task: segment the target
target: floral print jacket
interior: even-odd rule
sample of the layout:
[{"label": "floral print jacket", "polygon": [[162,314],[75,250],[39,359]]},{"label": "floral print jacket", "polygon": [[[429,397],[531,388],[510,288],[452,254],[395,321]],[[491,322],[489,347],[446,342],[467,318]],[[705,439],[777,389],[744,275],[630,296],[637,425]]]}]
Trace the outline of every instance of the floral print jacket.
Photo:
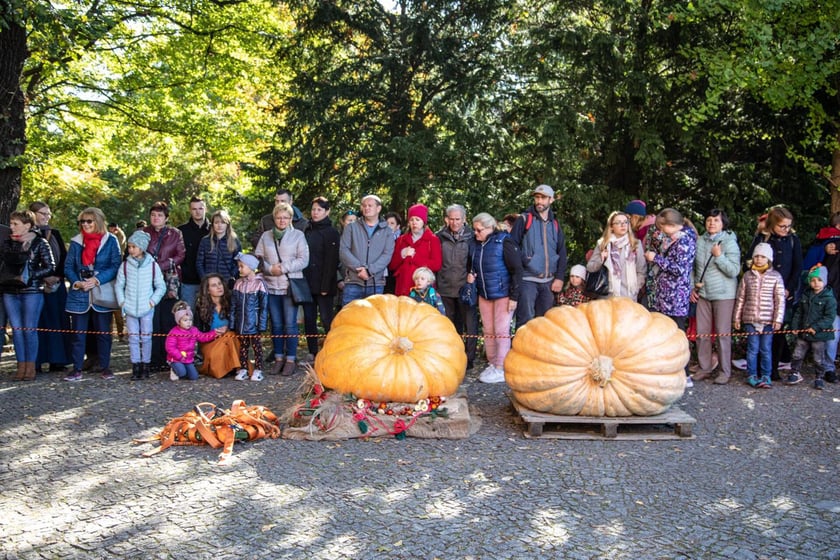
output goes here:
[{"label": "floral print jacket", "polygon": [[[664,236],[657,239],[658,243],[654,243],[656,255],[649,269],[649,285],[652,289],[651,309],[672,317],[687,317],[689,309],[689,296],[692,288],[691,283],[692,272],[696,251],[697,234],[693,228],[686,226],[670,237]],[[653,230],[646,236],[651,237]]]}]

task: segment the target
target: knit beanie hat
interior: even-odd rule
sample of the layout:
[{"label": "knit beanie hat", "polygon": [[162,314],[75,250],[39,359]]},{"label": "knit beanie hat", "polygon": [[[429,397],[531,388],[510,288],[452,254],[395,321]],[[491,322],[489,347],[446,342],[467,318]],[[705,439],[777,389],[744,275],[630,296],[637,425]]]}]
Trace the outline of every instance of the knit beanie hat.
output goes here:
[{"label": "knit beanie hat", "polygon": [[583,265],[577,264],[571,267],[570,276],[576,276],[585,280],[587,276],[586,268]]},{"label": "knit beanie hat", "polygon": [[627,204],[624,210],[624,213],[630,215],[646,216],[646,203],[641,200],[633,200]]},{"label": "knit beanie hat", "polygon": [[421,204],[415,204],[410,207],[407,214],[407,218],[417,217],[421,219],[425,225],[428,223],[428,211],[427,207]]},{"label": "knit beanie hat", "polygon": [[244,253],[240,253],[237,255],[236,260],[240,261],[250,268],[250,269],[257,272],[259,265],[259,261],[258,257],[252,254]]},{"label": "knit beanie hat", "polygon": [[183,317],[187,316],[191,318],[193,317],[193,313],[188,304],[182,301],[183,305],[178,308],[174,311],[174,315],[176,324],[180,325],[180,322]]},{"label": "knit beanie hat", "polygon": [[761,255],[766,257],[772,264],[774,255],[772,247],[766,243],[758,243],[754,249],[752,256]]},{"label": "knit beanie hat", "polygon": [[142,230],[136,230],[129,238],[126,243],[130,243],[140,248],[144,252],[146,252],[150,241],[150,235]]},{"label": "knit beanie hat", "polygon": [[813,267],[809,272],[808,277],[809,283],[811,279],[816,277],[820,279],[824,285],[827,284],[827,270],[825,266],[818,264]]}]

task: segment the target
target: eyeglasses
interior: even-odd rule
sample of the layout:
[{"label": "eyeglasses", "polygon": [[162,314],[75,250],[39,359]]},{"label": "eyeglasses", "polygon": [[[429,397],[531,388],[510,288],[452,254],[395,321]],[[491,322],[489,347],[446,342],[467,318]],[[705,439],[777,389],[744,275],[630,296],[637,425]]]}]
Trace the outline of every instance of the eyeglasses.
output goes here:
[{"label": "eyeglasses", "polygon": [[777,225],[776,227],[782,230],[789,230],[793,227],[790,225]]},{"label": "eyeglasses", "polygon": [[622,226],[630,224],[628,223],[630,222],[626,220],[623,220],[619,221],[615,221],[611,223],[611,225],[616,226]]},{"label": "eyeglasses", "polygon": [[92,219],[79,219],[78,222],[79,225],[86,224],[92,224],[96,221]]},{"label": "eyeglasses", "polygon": [[51,212],[41,210],[43,211],[39,211],[36,213],[46,217],[50,217],[52,216]]},{"label": "eyeglasses", "polygon": [[487,227],[481,227],[477,228],[473,228],[473,231],[476,233],[480,233],[484,231],[493,228]]}]

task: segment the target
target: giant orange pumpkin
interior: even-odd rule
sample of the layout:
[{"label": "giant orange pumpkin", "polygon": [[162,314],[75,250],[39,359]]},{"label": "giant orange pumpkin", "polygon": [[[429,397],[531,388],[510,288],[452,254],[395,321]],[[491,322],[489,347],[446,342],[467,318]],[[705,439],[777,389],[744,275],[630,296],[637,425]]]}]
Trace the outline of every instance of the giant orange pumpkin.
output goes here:
[{"label": "giant orange pumpkin", "polygon": [[408,298],[389,295],[376,295],[349,303],[336,316],[322,348],[316,356],[315,369],[321,383],[330,389],[379,402],[414,402],[433,396],[449,396],[455,393],[463,379],[466,367],[466,356],[463,342],[451,322],[434,307]]},{"label": "giant orange pumpkin", "polygon": [[516,332],[512,348],[504,361],[505,378],[517,401],[530,410],[560,415],[611,416],[653,415],[661,413],[683,395],[686,380],[684,368],[689,359],[689,345],[685,335],[670,318],[658,313],[652,313],[628,298],[610,298],[593,301],[576,307],[564,306],[553,308],[542,317],[531,320]]}]

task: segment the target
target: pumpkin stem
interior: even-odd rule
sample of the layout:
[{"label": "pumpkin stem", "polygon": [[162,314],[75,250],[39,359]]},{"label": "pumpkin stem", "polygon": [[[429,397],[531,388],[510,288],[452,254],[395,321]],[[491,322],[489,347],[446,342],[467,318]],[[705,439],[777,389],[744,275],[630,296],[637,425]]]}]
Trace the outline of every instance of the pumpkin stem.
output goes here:
[{"label": "pumpkin stem", "polygon": [[391,347],[394,352],[398,354],[405,354],[409,352],[413,349],[413,343],[408,338],[404,337],[398,337],[392,343]]},{"label": "pumpkin stem", "polygon": [[603,388],[610,380],[612,372],[614,371],[612,358],[607,356],[600,356],[594,359],[590,367],[590,373],[594,381],[598,382],[599,386]]}]

